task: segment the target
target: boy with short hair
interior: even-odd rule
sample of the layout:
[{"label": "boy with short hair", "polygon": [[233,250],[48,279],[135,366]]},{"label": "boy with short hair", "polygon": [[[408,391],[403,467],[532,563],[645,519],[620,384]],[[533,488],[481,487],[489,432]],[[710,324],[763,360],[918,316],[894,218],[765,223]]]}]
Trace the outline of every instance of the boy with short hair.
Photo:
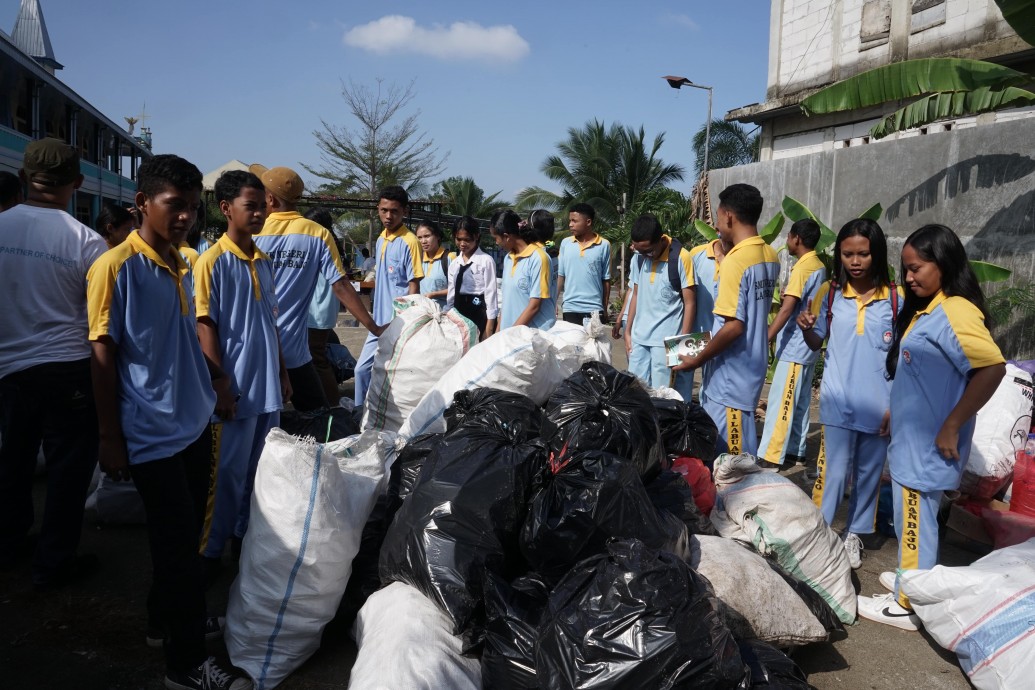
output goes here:
[{"label": "boy with short hair", "polygon": [[234,400],[229,376],[205,358],[198,341],[191,274],[177,247],[194,223],[200,204],[203,177],[194,165],[175,155],[157,155],[140,165],[135,203],[142,213],[142,225],[121,244],[100,256],[88,273],[88,305],[94,390],[100,434],[101,467],[114,479],[133,479],[145,508],[154,579],[148,602],[150,624],[165,628],[166,687],[178,689],[222,688],[248,690],[252,682],[222,670],[205,650],[206,616],[202,561],[197,551],[210,471],[210,417],[213,411],[222,418],[232,417]]},{"label": "boy with short hair", "polygon": [[804,462],[804,458],[809,422],[809,411],[811,386],[819,351],[814,351],[806,344],[802,331],[796,324],[798,314],[815,296],[826,278],[826,269],[815,250],[821,235],[819,224],[810,218],[794,222],[788,233],[787,250],[797,259],[782,295],[780,309],[768,329],[768,340],[775,341],[777,364],[770,388],[762,437],[759,446],[759,461],[768,469],[777,469],[784,464],[785,457]]},{"label": "boy with short hair", "polygon": [[194,270],[194,282],[198,337],[205,355],[230,375],[236,399],[232,417],[212,422],[212,459],[216,468],[210,487],[200,550],[211,570],[215,570],[228,538],[242,538],[247,527],[249,501],[257,465],[268,432],[279,424],[280,410],[291,394],[290,381],[281,355],[276,323],[277,307],[271,258],[257,248],[251,237],[262,229],[266,214],[265,189],[259,178],[250,172],[237,170],[224,172],[213,186],[220,209],[229,222],[226,233],[199,258]]},{"label": "boy with short hair", "polygon": [[587,203],[578,203],[571,207],[569,214],[569,228],[572,233],[571,239],[561,242],[558,264],[558,291],[562,296],[563,319],[567,322],[580,325],[596,311],[600,314],[601,321],[606,322],[608,318],[608,301],[610,293],[611,244],[594,230],[595,209]]}]

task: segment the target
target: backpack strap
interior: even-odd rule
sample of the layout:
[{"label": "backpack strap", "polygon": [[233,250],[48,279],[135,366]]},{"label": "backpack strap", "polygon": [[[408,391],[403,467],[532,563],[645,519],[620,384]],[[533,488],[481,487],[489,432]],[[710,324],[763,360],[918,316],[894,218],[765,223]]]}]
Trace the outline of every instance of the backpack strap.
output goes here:
[{"label": "backpack strap", "polygon": [[443,253],[439,260],[442,268],[443,274],[448,280],[448,269],[449,263],[448,256],[448,252],[443,247]]},{"label": "backpack strap", "polygon": [[899,298],[897,286],[893,281],[890,284],[890,295],[889,295],[891,304],[893,319],[893,324],[897,322],[897,318],[899,311]]},{"label": "backpack strap", "polygon": [[829,339],[830,333],[830,328],[832,320],[832,313],[835,295],[835,291],[838,287],[838,284],[834,280],[830,281],[830,287],[827,296],[827,309],[826,328],[827,336]]},{"label": "backpack strap", "polygon": [[678,269],[678,262],[682,247],[681,243],[676,238],[671,238],[668,257],[668,274],[670,283],[677,294],[681,293],[681,281]]}]

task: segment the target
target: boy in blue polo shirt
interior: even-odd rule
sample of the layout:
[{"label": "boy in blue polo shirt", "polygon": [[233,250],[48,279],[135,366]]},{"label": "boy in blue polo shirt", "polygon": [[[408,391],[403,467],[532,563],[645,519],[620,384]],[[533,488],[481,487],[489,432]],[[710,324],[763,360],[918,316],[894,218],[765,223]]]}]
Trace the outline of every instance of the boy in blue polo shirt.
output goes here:
[{"label": "boy in blue polo shirt", "polygon": [[228,222],[227,232],[199,258],[194,271],[194,281],[198,336],[206,356],[229,373],[237,400],[233,418],[212,422],[212,457],[216,470],[211,483],[200,548],[208,566],[215,571],[228,538],[242,538],[247,527],[249,501],[257,465],[267,433],[278,424],[283,403],[290,398],[290,383],[279,345],[276,323],[277,307],[271,259],[253,243],[252,235],[261,231],[266,214],[265,190],[259,178],[252,173],[238,170],[225,172],[215,183],[215,198]]},{"label": "boy in blue polo shirt", "polygon": [[757,439],[754,414],[765,379],[768,359],[768,315],[779,270],[777,255],[758,235],[756,226],[764,201],[755,186],[734,183],[719,194],[720,204],[716,214],[716,227],[722,239],[733,246],[723,260],[715,303],[712,338],[701,353],[693,357],[682,357],[682,363],[674,368],[680,371],[705,367],[700,401],[719,429],[718,450],[723,452],[756,454]]},{"label": "boy in blue polo shirt", "polygon": [[202,175],[194,165],[175,155],[157,155],[140,165],[135,203],[144,217],[141,228],[97,260],[88,273],[88,308],[94,390],[100,434],[101,467],[114,479],[132,479],[144,503],[154,576],[148,607],[151,624],[165,629],[166,688],[252,688],[249,680],[223,671],[205,651],[206,619],[204,583],[198,545],[210,471],[210,416],[233,417],[234,400],[229,376],[205,357],[198,342],[191,274],[177,247],[195,222],[202,192]]},{"label": "boy in blue polo shirt", "polygon": [[[667,365],[664,338],[689,333],[695,316],[695,279],[689,251],[680,247],[678,258],[671,256],[672,238],[662,232],[660,221],[651,214],[643,214],[634,221],[631,231],[632,246],[637,255],[632,261],[636,264],[634,285],[629,310],[627,330],[631,344],[629,359],[629,371],[653,388],[668,386],[678,391],[685,401],[690,401],[692,394],[692,375],[687,373],[674,373]],[[675,261],[680,288],[677,292],[670,277],[669,261]]]},{"label": "boy in blue polo shirt", "polygon": [[609,242],[594,231],[595,211],[591,205],[582,202],[573,206],[569,213],[569,228],[572,233],[571,239],[561,242],[558,260],[558,292],[561,296],[564,321],[580,325],[595,312],[599,312],[601,321],[606,322],[608,314],[608,300],[610,292],[610,273],[611,247]]},{"label": "boy in blue polo shirt", "polygon": [[775,341],[777,364],[770,387],[764,427],[759,447],[759,461],[771,469],[777,469],[784,464],[785,455],[803,463],[809,424],[809,410],[812,381],[819,352],[811,349],[806,343],[802,332],[797,323],[797,317],[815,296],[826,278],[826,269],[814,249],[820,238],[820,226],[813,219],[803,219],[794,223],[788,232],[787,247],[789,253],[797,258],[783,293],[779,311],[768,329],[769,342]]},{"label": "boy in blue polo shirt", "polygon": [[373,318],[378,326],[378,330],[371,329],[355,367],[355,389],[354,400],[357,407],[363,407],[381,330],[394,319],[393,300],[397,297],[419,293],[419,284],[424,275],[421,259],[421,248],[416,236],[403,224],[408,211],[408,193],[400,186],[387,186],[379,192],[378,213],[384,227],[375,244],[375,283],[372,308]]}]

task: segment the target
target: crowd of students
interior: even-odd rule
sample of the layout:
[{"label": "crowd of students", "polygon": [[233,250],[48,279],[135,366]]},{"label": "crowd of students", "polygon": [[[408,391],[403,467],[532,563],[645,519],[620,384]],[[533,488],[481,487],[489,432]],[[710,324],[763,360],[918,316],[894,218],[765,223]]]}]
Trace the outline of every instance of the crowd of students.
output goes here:
[{"label": "crowd of students", "polygon": [[[149,638],[165,644],[168,688],[249,687],[249,681],[219,667],[205,652],[205,639],[219,633],[219,622],[205,610],[206,568],[216,567],[227,543],[238,543],[247,528],[249,497],[264,439],[288,401],[301,411],[336,405],[338,388],[318,361],[341,302],[369,332],[356,366],[355,404],[363,405],[379,336],[392,318],[395,297],[421,293],[472,320],[482,339],[513,325],[549,329],[558,317],[580,325],[597,313],[607,322],[612,264],[611,244],[596,231],[593,206],[577,203],[568,211],[569,236],[551,256],[555,216],[539,209],[524,220],[511,209],[494,214],[489,228],[504,257],[498,298],[496,262],[482,250],[479,222],[463,216],[450,228],[457,253],[448,252],[443,228],[429,220],[407,229],[409,198],[400,186],[381,190],[377,210],[383,229],[368,260],[376,282],[369,313],[348,278],[327,215],[298,213],[304,183],[289,167],[225,172],[215,184],[215,198],[229,225],[225,234],[198,256],[186,243],[201,204],[201,173],[192,163],[173,155],[156,155],[139,166],[134,212],[106,208],[92,231],[65,212],[81,177],[77,151],[57,139],[29,143],[16,189],[27,189],[26,199],[0,214],[0,275],[9,302],[0,315],[0,386],[3,415],[0,454],[0,560],[8,566],[23,554],[32,519],[31,483],[37,450],[42,442],[48,471],[46,505],[31,571],[38,588],[59,587],[97,565],[76,555],[87,486],[97,461],[110,478],[134,481],[145,507],[154,573],[148,604]],[[894,486],[900,569],[931,567],[937,558],[937,508],[943,492],[957,488],[969,450],[974,417],[1004,374],[1003,357],[989,335],[984,299],[957,235],[944,226],[925,226],[908,237],[901,256],[903,288],[891,281],[885,235],[874,220],[852,220],[837,233],[830,276],[815,250],[821,231],[814,221],[799,221],[790,228],[787,251],[796,258],[773,321],[769,318],[779,273],[777,254],[756,232],[764,200],[756,188],[737,183],[719,193],[715,240],[687,249],[665,232],[655,215],[643,214],[632,223],[629,291],[612,335],[624,338],[631,371],[651,387],[670,386],[690,401],[695,371],[701,370],[699,401],[718,426],[720,451],[755,454],[768,470],[804,458],[811,385],[820,348],[827,343],[819,404],[822,439],[813,498],[830,523],[850,476],[853,487],[844,544],[853,567],[859,567],[861,536],[874,530],[878,485],[887,457]],[[900,593],[859,600],[860,615],[906,629],[919,625]],[[668,365],[665,337],[708,331],[703,351]],[[754,412],[765,382],[772,342],[777,360],[760,446]],[[897,577],[889,572],[880,581],[897,593]]]}]

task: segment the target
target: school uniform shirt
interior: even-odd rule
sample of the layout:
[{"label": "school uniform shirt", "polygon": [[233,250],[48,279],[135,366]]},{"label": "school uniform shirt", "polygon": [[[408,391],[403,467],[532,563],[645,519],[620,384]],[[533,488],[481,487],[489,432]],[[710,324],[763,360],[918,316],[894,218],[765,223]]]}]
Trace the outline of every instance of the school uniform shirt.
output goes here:
[{"label": "school uniform shirt", "polygon": [[759,237],[753,236],[738,243],[726,254],[722,266],[714,309],[715,318],[711,331],[714,336],[729,318],[739,319],[744,325],[744,333],[725,350],[705,365],[704,378],[706,385],[705,394],[709,400],[732,409],[753,411],[757,405],[764,382],[768,364],[768,316],[773,299],[779,268],[776,252]]},{"label": "school uniform shirt", "polygon": [[721,241],[717,239],[693,248],[690,252],[696,286],[695,295],[695,318],[692,326],[693,332],[707,332],[711,330],[714,322],[714,305],[718,287],[719,265],[715,255],[715,247]]},{"label": "school uniform shirt", "polygon": [[293,369],[312,361],[308,347],[308,311],[315,289],[317,275],[323,275],[330,285],[346,276],[337,247],[330,233],[318,223],[304,218],[296,211],[270,213],[261,232],[253,237],[253,241],[273,262],[276,296],[279,312],[277,324],[286,368]]},{"label": "school uniform shirt", "polygon": [[307,325],[308,329],[327,330],[336,327],[340,304],[330,284],[322,275],[318,275],[316,284],[308,312]]},{"label": "school uniform shirt", "polygon": [[583,247],[574,236],[561,242],[558,259],[558,275],[565,278],[562,308],[565,312],[590,313],[604,310],[604,282],[610,280],[611,244],[596,233],[587,246]]},{"label": "school uniform shirt", "polygon": [[487,319],[496,319],[499,315],[499,306],[495,260],[479,248],[472,255],[469,260],[461,253],[455,260],[450,262],[447,281],[447,287],[448,291],[445,309],[453,308],[455,301],[455,289],[456,277],[461,267],[470,264],[470,268],[465,272],[462,280],[460,293],[467,295],[481,295],[485,302]]},{"label": "school uniform shirt", "polygon": [[[636,309],[631,332],[633,343],[650,347],[662,347],[666,337],[680,335],[684,311],[681,291],[674,290],[669,275],[668,263],[670,259],[671,237],[663,234],[663,239],[669,244],[656,261],[642,256],[634,257],[632,263],[636,264]],[[689,251],[685,248],[681,248],[678,259],[677,268],[681,289],[695,286],[695,277]]]},{"label": "school uniform shirt", "polygon": [[512,326],[529,304],[530,299],[537,298],[541,300],[539,309],[528,325],[533,328],[550,329],[556,321],[555,301],[552,296],[553,291],[550,259],[542,245],[529,243],[520,253],[508,253],[504,259],[502,287],[503,291],[503,302],[500,327],[505,328]]},{"label": "school uniform shirt", "polygon": [[171,457],[198,439],[214,410],[216,398],[207,365],[197,338],[196,317],[191,272],[179,253],[173,252],[175,263],[169,265],[134,230],[123,243],[102,255],[93,265],[88,273],[87,298],[89,321],[89,339],[94,342],[104,336],[110,337],[118,348],[116,362],[119,379],[120,417],[131,465]]},{"label": "school uniform shirt", "polygon": [[208,317],[215,323],[218,335],[222,368],[232,376],[234,392],[240,394],[236,410],[237,418],[243,418],[280,410],[282,403],[276,321],[278,309],[274,286],[272,260],[256,247],[254,256],[249,257],[225,234],[200,257],[194,271],[196,317]]},{"label": "school uniform shirt", "polygon": [[[200,256],[199,252],[193,248],[187,243],[187,242],[183,242],[178,245],[177,249],[192,271],[195,267]],[[205,248],[201,251],[205,251],[209,248],[206,242]]]},{"label": "school uniform shirt", "polygon": [[892,478],[901,485],[924,492],[957,489],[970,453],[976,418],[972,417],[959,429],[958,452],[961,460],[944,459],[933,443],[945,420],[961,398],[974,370],[1006,362],[1001,351],[992,339],[980,310],[964,297],[949,297],[939,291],[925,309],[916,314],[907,328],[901,341],[897,368],[891,391],[891,419],[892,431],[889,456]]},{"label": "school uniform shirt", "polygon": [[[442,263],[451,264],[456,258],[456,254],[451,252],[447,254],[445,248],[441,246],[434,256],[428,256],[421,251],[423,276],[420,283],[420,294],[425,295],[431,292],[436,292],[447,289],[447,278],[448,266],[444,271]],[[434,300],[441,305],[445,305],[446,300],[443,296]],[[444,256],[446,261],[442,262]]]},{"label": "school uniform shirt", "polygon": [[45,363],[78,361],[90,358],[91,349],[87,337],[86,279],[89,268],[108,248],[101,236],[62,210],[40,208],[21,204],[0,214],[0,268],[4,289],[3,306],[0,310],[0,378]]},{"label": "school uniform shirt", "polygon": [[889,408],[891,382],[886,375],[886,356],[893,340],[894,318],[889,288],[880,288],[864,303],[849,283],[842,289],[835,289],[831,307],[830,291],[833,285],[828,281],[820,286],[813,298],[811,311],[818,317],[813,328],[815,335],[827,341],[820,394],[820,423],[870,434],[879,433],[884,414]]},{"label": "school uniform shirt", "polygon": [[791,270],[787,284],[781,297],[789,296],[798,298],[798,303],[787,322],[775,338],[776,356],[779,361],[806,364],[814,363],[819,356],[819,352],[810,349],[804,339],[804,335],[796,321],[798,316],[811,300],[815,300],[817,292],[826,279],[826,269],[814,250],[810,251],[798,259]]},{"label": "school uniform shirt", "polygon": [[380,326],[389,323],[394,317],[392,302],[396,297],[408,295],[409,281],[424,278],[424,273],[421,261],[421,248],[415,235],[405,226],[400,226],[397,230],[389,232],[385,227],[377,240],[375,250],[377,262],[372,316]]}]

